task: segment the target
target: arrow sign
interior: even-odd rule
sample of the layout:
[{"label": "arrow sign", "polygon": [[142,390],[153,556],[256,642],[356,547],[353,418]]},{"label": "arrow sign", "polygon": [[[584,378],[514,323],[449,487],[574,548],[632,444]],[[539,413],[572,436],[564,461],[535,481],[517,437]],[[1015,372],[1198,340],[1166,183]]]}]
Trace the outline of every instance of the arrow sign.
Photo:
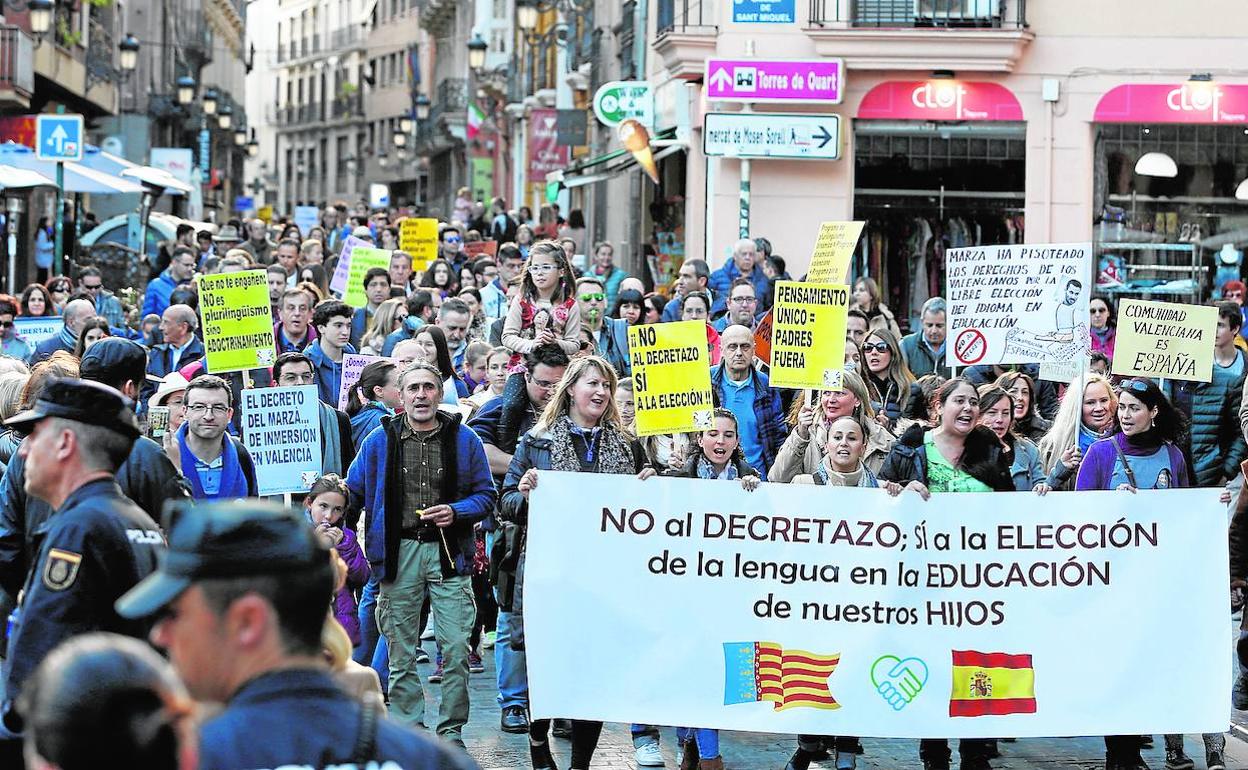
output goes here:
[{"label": "arrow sign", "polygon": [[841,59],[776,60],[744,59],[735,60],[708,58],[705,67],[709,85],[709,97],[716,100],[747,102],[812,103],[841,103],[844,93],[844,65]]},{"label": "arrow sign", "polygon": [[77,162],[82,160],[84,141],[84,128],[82,115],[69,114],[45,114],[37,116],[36,135],[36,155],[38,160],[54,162]]},{"label": "arrow sign", "polygon": [[836,160],[840,158],[841,138],[839,115],[829,114],[707,113],[703,128],[704,154],[709,157],[717,157]]}]

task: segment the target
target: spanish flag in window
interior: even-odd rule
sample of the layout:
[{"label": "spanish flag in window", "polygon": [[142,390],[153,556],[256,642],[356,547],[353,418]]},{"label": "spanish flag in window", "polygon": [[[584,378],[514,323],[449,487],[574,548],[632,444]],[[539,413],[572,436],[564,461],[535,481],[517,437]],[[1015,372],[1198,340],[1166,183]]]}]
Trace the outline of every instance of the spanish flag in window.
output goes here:
[{"label": "spanish flag in window", "polygon": [[1031,654],[984,653],[975,651],[954,651],[952,653],[952,690],[949,707],[950,717],[971,717],[1037,712],[1034,684],[1035,674]]},{"label": "spanish flag in window", "polygon": [[829,679],[839,663],[841,654],[821,654],[798,650],[786,650],[776,642],[736,642],[723,644],[725,664],[725,705],[766,701],[773,702],[776,711],[799,707],[830,709],[840,709],[829,688]]}]

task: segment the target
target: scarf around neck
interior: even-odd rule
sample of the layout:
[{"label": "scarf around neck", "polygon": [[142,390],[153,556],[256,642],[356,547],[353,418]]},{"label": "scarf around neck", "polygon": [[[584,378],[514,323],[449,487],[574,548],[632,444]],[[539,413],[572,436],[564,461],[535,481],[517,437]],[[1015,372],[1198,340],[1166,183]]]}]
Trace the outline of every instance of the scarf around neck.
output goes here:
[{"label": "scarf around neck", "polygon": [[700,454],[697,459],[696,468],[698,478],[703,479],[713,479],[734,480],[738,478],[739,474],[735,463],[730,459],[726,465],[722,475],[716,471],[713,465],[704,455]]},{"label": "scarf around neck", "polygon": [[220,486],[217,494],[211,497],[205,493],[197,469],[198,459],[189,448],[187,441],[188,423],[183,423],[177,433],[183,476],[191,483],[194,499],[230,499],[248,497],[250,492],[248,482],[242,471],[237,450],[230,436],[223,435],[222,465]]},{"label": "scarf around neck", "polygon": [[575,444],[578,436],[588,445],[588,452],[585,456],[585,462],[594,467],[594,472],[605,473],[630,474],[635,472],[631,449],[627,440],[619,431],[608,428],[599,427],[584,429],[575,425],[571,418],[565,415],[554,422],[550,429],[551,451],[551,463],[554,470],[577,472],[582,470],[582,455]]},{"label": "scarf around neck", "polygon": [[821,485],[852,487],[858,487],[864,474],[865,467],[860,460],[857,470],[849,473],[842,473],[832,468],[827,457],[825,456],[814,474],[815,483]]}]

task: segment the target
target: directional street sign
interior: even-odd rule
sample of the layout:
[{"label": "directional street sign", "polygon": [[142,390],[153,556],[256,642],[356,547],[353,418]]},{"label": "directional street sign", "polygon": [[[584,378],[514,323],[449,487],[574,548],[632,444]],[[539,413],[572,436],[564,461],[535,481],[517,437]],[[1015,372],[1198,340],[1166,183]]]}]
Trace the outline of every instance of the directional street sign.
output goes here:
[{"label": "directional street sign", "polygon": [[840,119],[838,115],[739,113],[707,113],[705,117],[703,154],[709,157],[719,156],[745,158],[806,159],[836,160],[840,158],[841,142]]},{"label": "directional street sign", "polygon": [[82,160],[84,147],[84,127],[82,115],[70,114],[41,114],[37,116],[36,137],[36,155],[38,160],[54,162],[78,162]]},{"label": "directional street sign", "polygon": [[842,59],[786,60],[733,59],[708,58],[705,70],[707,88],[706,97],[711,100],[749,102],[810,103],[814,102],[841,103],[844,93],[844,65]]},{"label": "directional street sign", "polygon": [[652,85],[645,81],[613,81],[603,84],[595,93],[593,107],[597,119],[606,126],[617,126],[623,121],[630,118],[637,120],[650,129],[654,129],[654,98]]}]

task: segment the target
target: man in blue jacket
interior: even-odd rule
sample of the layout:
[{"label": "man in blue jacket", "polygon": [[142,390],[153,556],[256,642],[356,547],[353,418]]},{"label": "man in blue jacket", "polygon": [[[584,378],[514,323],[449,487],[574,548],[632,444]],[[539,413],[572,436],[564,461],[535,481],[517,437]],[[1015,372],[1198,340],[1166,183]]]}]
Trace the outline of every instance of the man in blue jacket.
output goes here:
[{"label": "man in blue jacket", "polygon": [[712,293],[713,303],[711,310],[712,317],[717,317],[726,311],[730,288],[735,280],[743,277],[747,278],[754,284],[756,297],[766,297],[769,293],[769,280],[759,264],[756,242],[750,239],[741,239],[734,246],[731,260],[710,275],[709,288]]},{"label": "man in blue jacket", "polygon": [[711,371],[711,385],[716,404],[732,411],[737,418],[741,449],[748,463],[761,474],[763,479],[774,463],[788,431],[784,416],[780,394],[769,386],[767,376],[754,368],[754,340],[751,331],[743,325],[728,326],[721,336],[722,363]]},{"label": "man in blue jacket", "polygon": [[456,415],[439,412],[444,380],[436,367],[420,360],[403,369],[399,382],[403,414],[388,418],[365,438],[346,478],[354,503],[366,509],[366,549],[369,562],[382,584],[376,610],[381,631],[389,641],[390,661],[389,695],[391,715],[409,725],[424,725],[424,695],[416,665],[421,630],[419,620],[423,603],[428,595],[435,637],[444,657],[437,734],[462,747],[462,730],[469,716],[468,671],[469,640],[475,617],[471,579],[475,549],[473,526],[492,511],[497,496],[482,442]]},{"label": "man in blue jacket", "polygon": [[191,281],[197,266],[197,258],[194,248],[180,246],[174,250],[169,267],[148,283],[142,309],[142,317],[151,314],[159,316],[171,305],[170,297],[178,285]]}]

